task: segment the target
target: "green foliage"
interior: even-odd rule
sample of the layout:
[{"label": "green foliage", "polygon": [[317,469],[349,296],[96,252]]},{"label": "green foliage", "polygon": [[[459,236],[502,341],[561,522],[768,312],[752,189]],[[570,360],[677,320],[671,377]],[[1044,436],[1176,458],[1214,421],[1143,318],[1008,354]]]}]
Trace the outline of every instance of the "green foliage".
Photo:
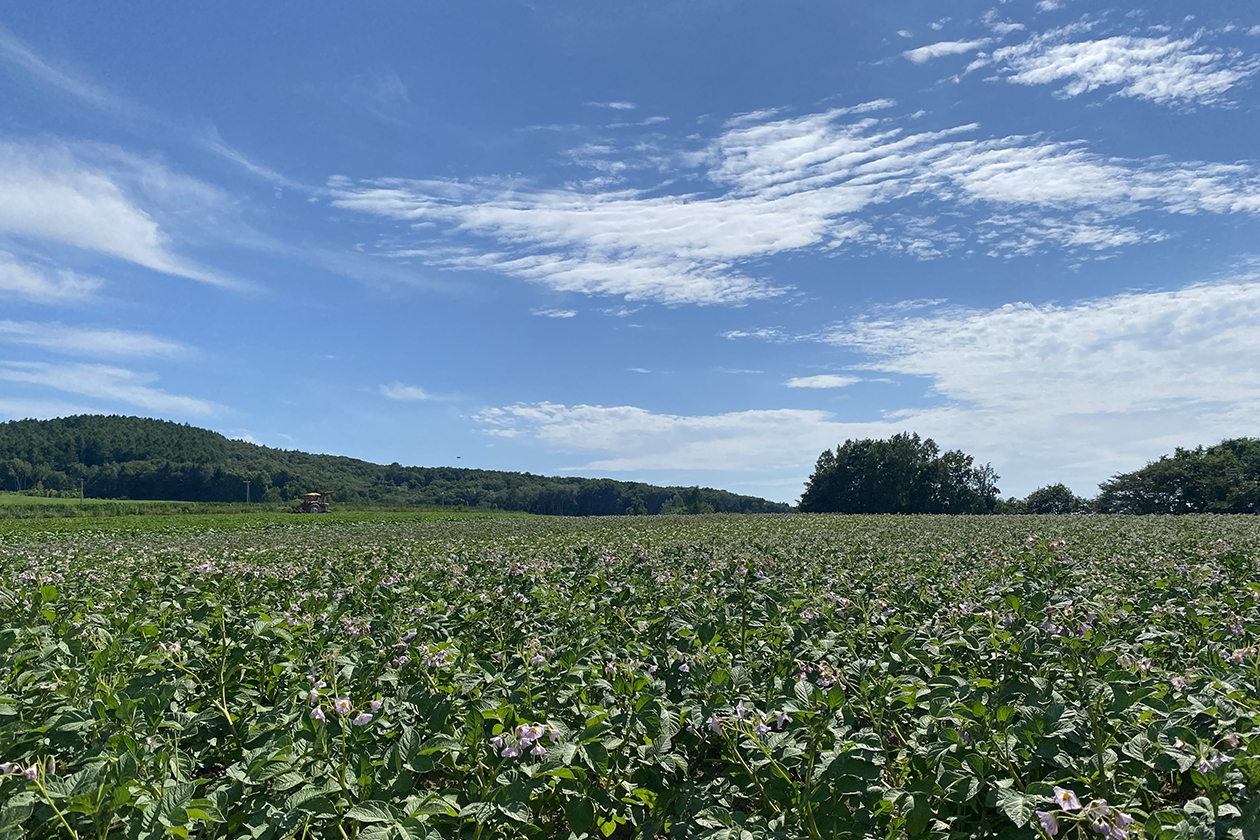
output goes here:
[{"label": "green foliage", "polygon": [[147,418],[84,415],[45,421],[28,420],[0,423],[0,489],[78,494],[81,479],[87,495],[100,499],[169,500],[196,502],[236,502],[244,500],[244,481],[250,481],[253,501],[272,504],[292,500],[311,490],[332,491],[334,502],[398,505],[437,505],[478,507],[555,515],[619,515],[631,510],[656,515],[672,498],[687,495],[684,512],[779,512],[789,510],[787,505],[713,489],[660,487],[639,483],[470,469],[385,466],[349,458],[273,449],[227,438],[208,430]]},{"label": "green foliage", "polygon": [[918,435],[902,433],[887,440],[848,440],[834,451],[826,450],[821,454],[800,501],[799,509],[804,512],[877,513],[992,513],[997,503],[997,476],[989,465],[975,466],[972,457],[956,450],[941,453],[933,439],[920,439]]},{"label": "green foliage", "polygon": [[1060,837],[1198,837],[1255,839],[1260,831],[1260,527],[1253,517],[1126,518],[828,517],[352,520],[309,518],[284,526],[142,530],[0,530],[0,838],[497,838],[928,838],[1035,837],[1052,824]]},{"label": "green foliage", "polygon": [[1035,489],[1023,500],[1021,513],[1062,515],[1088,512],[1090,505],[1088,501],[1077,496],[1064,484],[1059,483]]},{"label": "green foliage", "polygon": [[1137,471],[1117,475],[1101,485],[1101,492],[1096,501],[1096,508],[1103,512],[1139,514],[1224,513],[1260,513],[1260,439],[1239,438],[1224,441],[1212,447],[1189,449],[1177,448],[1173,457],[1165,456]]}]

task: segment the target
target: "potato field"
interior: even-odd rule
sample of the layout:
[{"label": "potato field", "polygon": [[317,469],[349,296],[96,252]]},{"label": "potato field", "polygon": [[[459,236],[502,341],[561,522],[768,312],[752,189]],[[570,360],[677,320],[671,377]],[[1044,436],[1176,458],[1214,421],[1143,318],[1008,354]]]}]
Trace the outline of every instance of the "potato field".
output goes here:
[{"label": "potato field", "polygon": [[0,838],[583,838],[1260,837],[1260,521],[1253,517],[870,517],[767,515],[585,519],[187,518],[69,527],[9,524],[0,539]]}]

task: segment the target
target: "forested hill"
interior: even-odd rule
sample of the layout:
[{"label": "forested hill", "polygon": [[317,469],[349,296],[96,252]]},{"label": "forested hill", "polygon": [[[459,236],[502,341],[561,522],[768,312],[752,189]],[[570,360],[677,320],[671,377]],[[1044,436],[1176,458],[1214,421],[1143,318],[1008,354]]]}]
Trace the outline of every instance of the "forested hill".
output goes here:
[{"label": "forested hill", "polygon": [[656,514],[663,512],[776,512],[789,510],[787,505],[708,488],[662,487],[632,482],[470,469],[386,466],[351,458],[274,449],[227,438],[213,431],[167,421],[121,416],[82,415],[50,420],[24,420],[0,423],[0,490],[77,491],[82,478],[87,496],[99,498],[162,499],[189,501],[244,501],[244,481],[250,480],[252,499],[265,502],[287,501],[313,490],[332,492],[334,501],[381,504],[461,505],[560,515]]}]

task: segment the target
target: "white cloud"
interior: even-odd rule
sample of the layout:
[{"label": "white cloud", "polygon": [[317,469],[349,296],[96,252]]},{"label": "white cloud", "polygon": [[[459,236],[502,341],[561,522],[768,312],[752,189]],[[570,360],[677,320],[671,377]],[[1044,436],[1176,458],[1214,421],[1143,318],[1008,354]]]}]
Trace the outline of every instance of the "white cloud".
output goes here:
[{"label": "white cloud", "polygon": [[592,107],[615,110],[633,110],[637,108],[636,103],[625,101],[611,101],[607,102],[589,102],[585,103],[587,106]]},{"label": "white cloud", "polygon": [[[62,146],[39,148],[0,142],[0,234],[56,242],[116,257],[160,272],[222,286],[237,287],[237,283],[171,253],[169,239],[152,216],[136,205],[106,172],[86,166]],[[187,183],[155,184],[154,188],[185,187]]]},{"label": "white cloud", "polygon": [[830,374],[802,377],[794,377],[788,380],[786,386],[792,388],[824,389],[835,388],[841,388],[864,381],[858,377]]},{"label": "white cloud", "polygon": [[913,37],[913,32],[909,30],[904,29],[896,31],[900,37],[907,38]]},{"label": "white cloud", "polygon": [[100,364],[76,364],[60,365],[32,362],[0,361],[0,380],[44,386],[70,393],[124,403],[164,414],[200,417],[216,414],[221,408],[210,402],[196,398],[171,394],[150,386],[157,379],[156,375]]},{"label": "white cloud", "polygon": [[537,316],[551,318],[567,319],[575,317],[577,314],[576,310],[565,309],[541,308],[531,309],[531,313]]},{"label": "white cloud", "polygon": [[381,385],[380,390],[383,395],[392,400],[409,401],[425,401],[437,399],[437,396],[418,386],[408,385],[396,381],[389,385]]},{"label": "white cloud", "polygon": [[794,340],[793,336],[780,328],[772,327],[770,328],[760,328],[753,330],[731,330],[721,333],[721,337],[731,340],[746,338],[754,338],[769,341],[775,343],[780,343]]},{"label": "white cloud", "polygon": [[103,281],[96,277],[78,274],[66,269],[53,271],[18,261],[16,257],[6,251],[0,250],[0,297],[14,296],[38,303],[73,303],[92,299],[103,285]]},{"label": "white cloud", "polygon": [[32,400],[27,400],[0,398],[0,417],[13,420],[26,419],[47,419],[92,413],[91,408],[69,403]]},{"label": "white cloud", "polygon": [[[449,269],[499,272],[559,290],[673,304],[740,304],[782,295],[788,290],[758,275],[757,262],[778,254],[809,249],[819,253],[880,249],[927,259],[966,248],[997,256],[1029,254],[1053,249],[1090,253],[1162,239],[1169,233],[1121,223],[1122,218],[1159,210],[1168,219],[1201,213],[1260,213],[1260,168],[1254,163],[1180,163],[1163,158],[1128,160],[1101,156],[1080,144],[1027,136],[976,139],[977,125],[910,133],[899,120],[855,115],[892,105],[888,99],[786,119],[762,112],[735,118],[699,153],[675,155],[665,173],[671,180],[657,189],[608,188],[602,184],[546,188],[522,180],[422,181],[388,178],[356,183],[330,178],[334,206],[402,222],[413,236],[434,243],[420,247],[397,247],[385,253]],[[685,193],[667,192],[675,183],[708,184]],[[451,246],[451,233],[463,234],[468,244]]]},{"label": "white cloud", "polygon": [[138,357],[177,358],[188,354],[188,348],[176,342],[149,334],[115,330],[95,330],[64,326],[58,323],[43,323],[0,320],[0,342],[17,343],[48,348],[60,353],[96,357]]},{"label": "white cloud", "polygon": [[934,394],[926,405],[903,407],[870,419],[842,418],[817,410],[764,409],[698,416],[659,413],[633,406],[599,406],[544,403],[485,409],[474,418],[494,433],[533,438],[554,450],[588,455],[580,470],[723,470],[735,480],[746,472],[767,489],[796,475],[803,482],[819,452],[848,438],[883,437],[909,429],[993,463],[1004,478],[1003,491],[1021,495],[1040,485],[1062,480],[1084,494],[1115,472],[1134,469],[1174,448],[1255,433],[1254,419],[1260,410],[1260,296],[1260,275],[1175,291],[1125,294],[1060,307],[1014,304],[990,310],[945,310],[924,316],[854,322],[837,326],[823,340],[869,357],[868,369],[898,376],[927,379]]},{"label": "white cloud", "polygon": [[1226,93],[1260,70],[1260,61],[1241,53],[1202,45],[1198,36],[1184,38],[1119,36],[1083,41],[1070,40],[1080,27],[1066,27],[1038,35],[1021,44],[996,49],[988,61],[998,67],[1008,82],[1025,85],[1061,84],[1057,94],[1068,98],[1103,88],[1114,91],[1117,96],[1139,98],[1166,105],[1223,104]]},{"label": "white cloud", "polygon": [[982,17],[982,23],[999,36],[1004,36],[1013,32],[1025,30],[1027,28],[1022,24],[1014,23],[1001,20],[996,9],[989,9]]},{"label": "white cloud", "polygon": [[903,56],[912,62],[921,64],[937,58],[953,55],[963,54],[972,52],[990,43],[990,39],[979,39],[966,41],[951,41],[939,42],[903,52]]}]

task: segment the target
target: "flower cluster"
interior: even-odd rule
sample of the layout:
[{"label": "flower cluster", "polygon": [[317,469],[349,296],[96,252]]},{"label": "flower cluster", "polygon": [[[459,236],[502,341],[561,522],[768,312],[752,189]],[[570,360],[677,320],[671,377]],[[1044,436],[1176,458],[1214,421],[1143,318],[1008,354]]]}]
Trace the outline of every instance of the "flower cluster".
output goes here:
[{"label": "flower cluster", "polygon": [[1036,811],[1041,829],[1049,836],[1054,837],[1060,832],[1059,819],[1070,818],[1087,825],[1093,833],[1112,840],[1126,840],[1129,835],[1129,827],[1134,821],[1132,816],[1109,805],[1105,799],[1096,799],[1083,807],[1079,799],[1073,790],[1055,786],[1054,791],[1054,799],[1058,809],[1054,811]]},{"label": "flower cluster", "polygon": [[492,736],[490,742],[503,758],[518,758],[526,751],[537,758],[546,754],[546,750],[540,740],[545,736],[554,744],[559,740],[560,732],[553,727],[538,724],[528,725],[517,725],[513,731]]},{"label": "flower cluster", "polygon": [[[310,689],[299,693],[299,699],[309,702],[310,708],[309,716],[317,725],[327,723],[327,716],[321,704],[323,697],[322,691],[327,685],[325,681],[311,677],[313,684]],[[361,711],[349,721],[353,726],[364,727],[371,723],[383,706],[384,700],[377,698],[368,703],[369,711]],[[332,709],[341,718],[347,718],[356,710],[350,697],[336,697],[332,702]]]},{"label": "flower cluster", "polygon": [[[29,780],[33,781],[39,777],[41,766],[39,763],[33,763],[24,768],[19,763],[13,762],[4,762],[0,764],[0,776],[6,776],[11,775],[22,776]],[[50,775],[55,772],[55,763],[53,759],[49,758],[46,771]]]},{"label": "flower cluster", "polygon": [[1255,658],[1260,650],[1255,646],[1250,646],[1245,648],[1237,649],[1231,652],[1222,649],[1219,654],[1220,658],[1225,661],[1235,665],[1242,665],[1249,658]]}]

